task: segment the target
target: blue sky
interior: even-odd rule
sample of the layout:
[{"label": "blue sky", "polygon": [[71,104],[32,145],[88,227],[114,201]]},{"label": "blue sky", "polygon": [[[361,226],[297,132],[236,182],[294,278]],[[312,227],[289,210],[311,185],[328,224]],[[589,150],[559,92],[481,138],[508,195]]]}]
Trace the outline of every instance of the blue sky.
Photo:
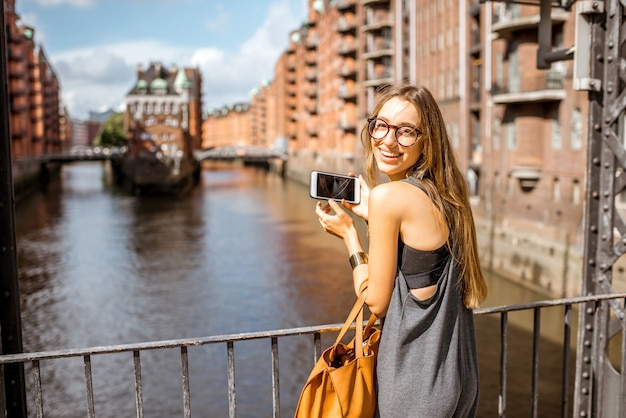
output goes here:
[{"label": "blue sky", "polygon": [[288,45],[289,32],[299,28],[306,18],[307,0],[33,0],[16,0],[16,8],[21,23],[35,27],[35,42],[42,46],[61,82],[62,100],[74,118],[85,119],[89,110],[121,109],[125,95],[135,83],[137,65],[141,64],[145,68],[153,61],[158,61],[165,65],[196,66],[201,69],[203,77],[205,110],[249,99],[251,90],[265,80],[271,80],[277,59]]}]

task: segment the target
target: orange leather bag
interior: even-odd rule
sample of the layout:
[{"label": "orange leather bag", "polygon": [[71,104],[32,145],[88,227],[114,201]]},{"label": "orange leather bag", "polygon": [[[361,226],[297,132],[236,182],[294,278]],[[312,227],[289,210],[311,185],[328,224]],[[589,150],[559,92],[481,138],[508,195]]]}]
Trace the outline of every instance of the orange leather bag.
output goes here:
[{"label": "orange leather bag", "polygon": [[[381,331],[374,327],[377,317],[373,314],[364,328],[363,326],[364,294],[362,290],[334,344],[323,352],[309,376],[301,393],[294,418],[369,418],[374,416],[376,405],[375,368]],[[342,339],[356,318],[355,338],[347,344],[340,343]]]}]

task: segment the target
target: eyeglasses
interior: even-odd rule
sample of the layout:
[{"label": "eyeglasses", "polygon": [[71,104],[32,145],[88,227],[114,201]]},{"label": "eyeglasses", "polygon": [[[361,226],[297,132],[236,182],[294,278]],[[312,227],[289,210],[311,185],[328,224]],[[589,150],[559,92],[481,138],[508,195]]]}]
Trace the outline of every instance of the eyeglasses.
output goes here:
[{"label": "eyeglasses", "polygon": [[392,127],[395,131],[395,138],[399,145],[406,147],[410,147],[417,141],[418,137],[422,132],[415,128],[410,126],[400,126],[392,125],[381,119],[377,118],[368,118],[368,131],[370,136],[374,139],[379,141],[385,138]]}]

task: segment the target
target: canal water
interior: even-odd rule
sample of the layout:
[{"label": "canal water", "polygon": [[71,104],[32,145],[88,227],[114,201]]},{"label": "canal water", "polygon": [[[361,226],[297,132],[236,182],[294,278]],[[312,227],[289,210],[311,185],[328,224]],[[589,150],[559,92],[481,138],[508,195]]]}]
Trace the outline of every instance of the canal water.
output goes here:
[{"label": "canal water", "polygon": [[[314,214],[314,205],[306,186],[258,169],[227,163],[205,163],[200,186],[187,196],[129,196],[113,188],[106,165],[99,163],[82,163],[63,167],[60,177],[44,190],[16,203],[17,242],[24,348],[28,352],[240,333],[343,322],[354,300],[347,252],[340,240],[323,232]],[[264,340],[235,344],[237,416],[245,418],[270,417],[272,413],[270,344]],[[228,417],[226,345],[213,345],[189,349],[192,416],[201,417]],[[177,417],[183,415],[179,350],[142,352],[143,391],[146,417]],[[131,353],[92,357],[96,416],[101,417],[135,417],[133,363]],[[87,409],[82,359],[41,362],[46,417],[85,417]],[[530,416],[531,348],[532,313],[510,314],[507,417]],[[546,336],[541,342],[539,416],[554,417],[560,412],[562,310],[547,311],[541,324]],[[476,318],[481,367],[481,417],[497,416],[499,377],[500,317],[483,316]],[[279,339],[281,417],[291,417],[302,385],[312,366],[309,336]],[[542,295],[488,274],[490,295],[484,307],[547,299]],[[28,410],[33,416],[32,398]],[[33,379],[27,374],[28,386]]]}]

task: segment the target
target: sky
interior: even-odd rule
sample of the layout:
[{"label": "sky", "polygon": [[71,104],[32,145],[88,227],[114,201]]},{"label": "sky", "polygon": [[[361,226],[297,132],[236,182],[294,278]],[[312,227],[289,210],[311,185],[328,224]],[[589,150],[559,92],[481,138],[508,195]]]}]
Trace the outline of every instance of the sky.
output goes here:
[{"label": "sky", "polygon": [[145,70],[151,62],[159,62],[165,66],[188,66],[200,68],[202,74],[204,111],[208,111],[226,105],[249,100],[251,91],[265,81],[271,81],[277,60],[288,45],[290,32],[299,28],[306,19],[307,0],[16,0],[15,8],[20,18],[19,23],[35,28],[35,42],[42,47],[60,81],[62,104],[68,107],[71,118],[86,120],[90,111],[123,110],[124,97],[137,81],[137,66],[141,64]]}]

